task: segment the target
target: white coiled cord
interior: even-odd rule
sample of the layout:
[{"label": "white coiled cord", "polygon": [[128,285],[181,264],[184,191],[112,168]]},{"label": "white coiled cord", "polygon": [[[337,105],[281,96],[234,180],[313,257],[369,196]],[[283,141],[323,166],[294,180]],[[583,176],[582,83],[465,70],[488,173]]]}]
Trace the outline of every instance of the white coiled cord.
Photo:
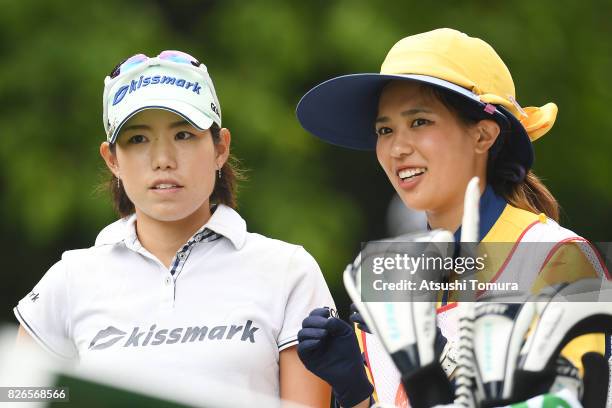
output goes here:
[{"label": "white coiled cord", "polygon": [[455,404],[467,408],[476,408],[475,385],[475,380],[476,374],[473,339],[474,323],[474,316],[475,304],[472,302],[462,302],[458,304],[459,309],[458,336],[457,366],[455,380]]}]

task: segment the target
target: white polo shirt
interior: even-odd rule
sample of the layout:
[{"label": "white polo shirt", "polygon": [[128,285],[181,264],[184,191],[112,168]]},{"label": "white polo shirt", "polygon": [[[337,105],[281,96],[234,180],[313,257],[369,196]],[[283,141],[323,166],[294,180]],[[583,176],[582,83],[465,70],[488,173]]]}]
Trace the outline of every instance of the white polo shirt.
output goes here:
[{"label": "white polo shirt", "polygon": [[302,320],[316,307],[335,306],[316,261],[301,247],[246,231],[246,222],[231,208],[220,204],[210,219],[177,253],[170,269],[140,245],[135,229],[135,215],[115,222],[101,231],[94,247],[64,252],[61,260],[51,267],[36,286],[14,309],[17,318],[26,331],[47,349],[63,357],[80,360],[80,364],[105,362],[160,370],[173,381],[181,376],[222,379],[240,387],[273,395],[279,395],[279,351],[296,344]]}]

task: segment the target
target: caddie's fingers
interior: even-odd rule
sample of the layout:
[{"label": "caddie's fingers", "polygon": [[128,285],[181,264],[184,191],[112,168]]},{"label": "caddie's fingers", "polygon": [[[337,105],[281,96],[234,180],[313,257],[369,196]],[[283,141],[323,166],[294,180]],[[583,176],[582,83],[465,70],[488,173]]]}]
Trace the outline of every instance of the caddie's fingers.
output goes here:
[{"label": "caddie's fingers", "polygon": [[328,335],[327,330],[323,329],[311,328],[302,328],[298,333],[298,341],[301,342],[305,340],[314,339],[319,340],[323,339]]},{"label": "caddie's fingers", "polygon": [[325,317],[317,316],[309,316],[303,320],[302,325],[303,328],[316,328],[323,329],[327,323],[329,319]]},{"label": "caddie's fingers", "polygon": [[321,341],[319,340],[309,339],[311,340],[303,340],[305,341],[299,343],[298,346],[298,354],[301,358],[301,353],[311,351],[317,349],[320,345]]},{"label": "caddie's fingers", "polygon": [[310,316],[318,316],[328,318],[330,315],[330,310],[331,309],[323,307],[325,308],[317,308],[311,311],[309,315]]},{"label": "caddie's fingers", "polygon": [[333,336],[340,336],[344,335],[349,334],[353,335],[353,329],[349,324],[338,318],[331,318],[326,320],[327,321],[324,327]]}]

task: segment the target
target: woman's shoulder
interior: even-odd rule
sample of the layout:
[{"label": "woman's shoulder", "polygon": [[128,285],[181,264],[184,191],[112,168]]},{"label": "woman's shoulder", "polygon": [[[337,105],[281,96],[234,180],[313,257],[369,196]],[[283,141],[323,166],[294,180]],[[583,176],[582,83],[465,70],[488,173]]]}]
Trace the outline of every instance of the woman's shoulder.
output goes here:
[{"label": "woman's shoulder", "polygon": [[274,238],[264,235],[260,233],[252,232],[246,232],[246,245],[252,246],[254,248],[258,248],[276,252],[280,254],[291,254],[298,250],[303,250],[303,247],[300,245],[288,242],[280,239]]},{"label": "woman's shoulder", "polygon": [[258,233],[248,232],[244,249],[247,255],[255,255],[260,263],[268,265],[273,269],[290,270],[294,272],[301,271],[307,274],[314,272],[320,273],[320,267],[315,259],[304,247],[300,245],[269,237]]},{"label": "woman's shoulder", "polygon": [[84,269],[83,267],[88,264],[98,264],[106,258],[113,256],[113,247],[106,246],[95,245],[87,248],[81,248],[68,250],[63,253],[59,262],[66,266],[71,265],[78,265],[80,269]]},{"label": "woman's shoulder", "polygon": [[126,217],[113,222],[102,229],[98,234],[93,245],[89,247],[68,250],[63,253],[60,263],[67,263],[76,262],[80,264],[89,261],[98,262],[101,258],[113,255],[113,250],[116,244],[123,242],[129,235],[125,232],[129,231],[129,226],[133,221],[132,217]]},{"label": "woman's shoulder", "polygon": [[295,244],[279,239],[269,237],[260,233],[250,231],[247,227],[247,223],[237,211],[224,205],[219,205],[208,224],[208,227],[217,233],[229,239],[233,244],[235,249],[246,252],[255,252],[263,256],[267,254],[273,255],[280,258],[285,257],[303,256],[308,253],[301,245]]},{"label": "woman's shoulder", "polygon": [[582,237],[573,231],[560,225],[559,223],[542,213],[537,214],[508,204],[487,236],[487,240],[493,242],[555,242],[577,240],[585,240]]},{"label": "woman's shoulder", "polygon": [[574,231],[564,227],[554,220],[542,213],[537,215],[537,222],[534,222],[529,229],[527,229],[522,240],[526,242],[560,242],[585,241],[585,239]]},{"label": "woman's shoulder", "polygon": [[[572,281],[586,277],[602,277],[608,275],[605,265],[597,253],[597,249],[587,240],[575,232],[562,226],[556,221],[542,213],[538,214],[522,209],[507,205],[486,242],[501,260],[499,268],[493,268],[494,275],[491,279],[509,282],[518,282],[518,275],[523,286],[537,292],[542,288],[559,282]],[[499,242],[507,245],[495,246]]]}]

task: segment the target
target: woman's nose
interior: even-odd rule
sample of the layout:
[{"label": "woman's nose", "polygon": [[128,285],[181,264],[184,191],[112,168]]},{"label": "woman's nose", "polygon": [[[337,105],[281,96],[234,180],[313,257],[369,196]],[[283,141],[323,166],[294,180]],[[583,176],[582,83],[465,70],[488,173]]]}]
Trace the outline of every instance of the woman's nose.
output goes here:
[{"label": "woman's nose", "polygon": [[154,139],[151,143],[151,160],[152,168],[156,170],[159,169],[163,170],[168,169],[176,168],[176,152],[172,143],[162,136]]},{"label": "woman's nose", "polygon": [[402,131],[395,134],[392,141],[391,148],[391,157],[398,158],[406,155],[410,155],[414,150],[413,140],[407,131]]}]

